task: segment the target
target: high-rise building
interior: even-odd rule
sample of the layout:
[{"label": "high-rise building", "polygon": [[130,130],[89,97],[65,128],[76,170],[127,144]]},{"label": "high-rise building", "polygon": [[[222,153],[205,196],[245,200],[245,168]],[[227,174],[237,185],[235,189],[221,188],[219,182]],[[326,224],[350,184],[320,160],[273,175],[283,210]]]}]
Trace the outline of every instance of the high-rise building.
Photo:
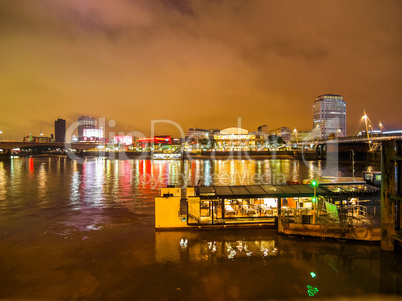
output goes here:
[{"label": "high-rise building", "polygon": [[78,139],[83,142],[85,134],[83,130],[92,129],[90,130],[95,129],[96,123],[96,121],[94,117],[85,116],[81,116],[78,120]]},{"label": "high-rise building", "polygon": [[313,107],[313,128],[314,136],[324,139],[328,138],[331,134],[336,137],[346,137],[346,105],[343,96],[339,95],[329,94],[323,94],[325,95],[318,96],[315,101]]},{"label": "high-rise building", "polygon": [[54,124],[55,128],[55,142],[60,142],[64,143],[65,142],[66,132],[66,121],[63,119],[57,119]]}]

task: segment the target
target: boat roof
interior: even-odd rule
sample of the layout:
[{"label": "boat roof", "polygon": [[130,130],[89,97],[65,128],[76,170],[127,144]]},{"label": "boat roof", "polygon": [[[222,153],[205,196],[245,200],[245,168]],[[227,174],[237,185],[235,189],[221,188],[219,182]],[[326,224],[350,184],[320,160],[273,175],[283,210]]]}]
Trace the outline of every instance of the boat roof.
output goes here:
[{"label": "boat roof", "polygon": [[[286,185],[249,185],[227,186],[197,186],[195,190],[197,196],[204,198],[221,198],[225,199],[242,198],[275,198],[298,197],[314,197],[314,188],[309,184],[288,184]],[[380,189],[365,183],[321,183],[316,189],[316,196],[332,196],[345,195],[376,196],[380,194]]]}]

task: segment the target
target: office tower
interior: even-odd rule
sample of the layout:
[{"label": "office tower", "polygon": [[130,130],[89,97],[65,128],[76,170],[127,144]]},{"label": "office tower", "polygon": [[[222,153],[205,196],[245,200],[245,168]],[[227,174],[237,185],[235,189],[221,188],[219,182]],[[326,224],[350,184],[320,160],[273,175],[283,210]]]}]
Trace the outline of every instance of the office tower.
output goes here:
[{"label": "office tower", "polygon": [[60,142],[64,143],[65,142],[66,130],[66,121],[63,119],[57,119],[54,124],[55,128],[55,142]]},{"label": "office tower", "polygon": [[95,129],[96,123],[96,122],[95,118],[87,116],[80,116],[78,120],[78,137],[79,141],[85,140],[84,139],[84,130],[87,129]]},{"label": "office tower", "polygon": [[323,139],[327,139],[330,135],[336,137],[346,137],[346,105],[342,95],[338,95],[330,94],[323,94],[325,95],[318,96],[315,101],[313,107],[313,130],[314,136]]}]

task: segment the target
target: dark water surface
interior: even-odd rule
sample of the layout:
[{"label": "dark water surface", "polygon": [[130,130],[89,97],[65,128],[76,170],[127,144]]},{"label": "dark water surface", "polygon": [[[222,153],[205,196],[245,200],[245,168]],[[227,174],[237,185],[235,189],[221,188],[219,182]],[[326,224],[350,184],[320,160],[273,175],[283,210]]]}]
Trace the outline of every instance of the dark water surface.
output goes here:
[{"label": "dark water surface", "polygon": [[[245,230],[178,232],[154,232],[154,199],[163,185],[177,183],[181,168],[180,161],[167,161],[88,159],[82,165],[67,158],[16,158],[0,161],[0,299],[19,300],[23,299],[50,300],[71,299],[94,300],[176,300],[180,299],[203,300],[255,300],[321,298],[375,298],[379,300],[402,297],[402,261],[397,255],[381,253],[378,244],[347,243],[335,240],[303,239],[277,235],[275,230]],[[313,178],[322,171],[318,162],[307,164],[291,160],[219,161],[199,160],[185,164],[190,184],[252,184],[257,182],[277,183],[283,180]],[[350,176],[349,166],[340,167],[340,174]]]}]

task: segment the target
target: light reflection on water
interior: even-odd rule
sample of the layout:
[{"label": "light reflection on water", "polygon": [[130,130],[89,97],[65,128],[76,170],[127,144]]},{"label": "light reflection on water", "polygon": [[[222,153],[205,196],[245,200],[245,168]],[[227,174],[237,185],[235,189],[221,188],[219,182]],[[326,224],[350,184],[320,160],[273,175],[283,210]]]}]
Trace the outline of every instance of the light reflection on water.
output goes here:
[{"label": "light reflection on water", "polygon": [[[154,232],[154,199],[162,186],[178,183],[182,167],[180,161],[170,161],[87,159],[83,165],[65,158],[16,158],[0,162],[0,298],[31,299],[134,299],[204,299],[232,300],[237,299],[275,299],[308,297],[307,286],[320,287],[317,296],[333,297],[391,293],[401,294],[401,265],[398,259],[381,256],[378,246],[316,240],[310,241],[280,236],[273,230],[242,230],[181,232]],[[197,160],[184,163],[189,184],[252,184],[256,181],[271,182],[315,178],[318,164],[314,162],[307,165],[295,160]],[[310,274],[313,270],[318,276],[312,280]],[[349,168],[345,167],[342,172],[349,176]]]},{"label": "light reflection on water", "polygon": [[224,235],[212,237],[204,237],[198,233],[195,235],[190,232],[157,232],[155,235],[156,239],[155,260],[161,263],[176,262],[180,262],[181,258],[185,253],[187,260],[194,262],[206,261],[207,262],[214,262],[218,260],[240,260],[246,258],[265,258],[271,256],[277,256],[279,252],[275,245],[275,239],[266,240],[259,237],[255,237],[251,239],[246,237],[231,237],[228,235]]}]

